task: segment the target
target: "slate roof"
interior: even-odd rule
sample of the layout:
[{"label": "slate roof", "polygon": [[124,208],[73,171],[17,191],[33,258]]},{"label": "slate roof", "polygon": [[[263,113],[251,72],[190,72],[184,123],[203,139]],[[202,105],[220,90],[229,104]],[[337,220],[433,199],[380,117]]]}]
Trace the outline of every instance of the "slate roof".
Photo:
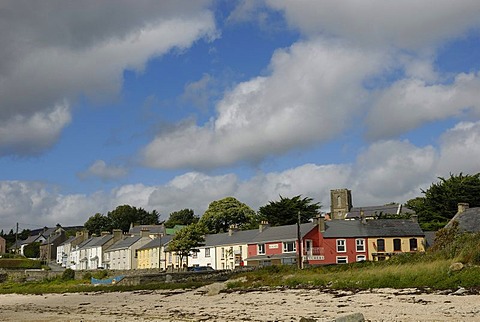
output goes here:
[{"label": "slate roof", "polygon": [[[290,225],[271,227],[266,227],[261,233],[257,232],[256,236],[251,240],[252,243],[265,242],[285,241],[297,239],[297,226],[295,223],[294,225]],[[303,237],[309,232],[317,225],[312,222],[300,224],[300,230]]]},{"label": "slate roof", "polygon": [[105,251],[108,251],[106,252],[116,250],[129,248],[130,247],[142,238],[141,236],[129,236],[131,237],[127,237],[124,239],[119,241],[114,244],[109,248]]},{"label": "slate roof", "polygon": [[364,224],[359,220],[337,220],[325,221],[326,229],[323,235],[326,238],[355,237],[397,237],[420,236],[425,236],[418,223],[410,220],[398,219],[374,219],[370,220],[366,220]]},{"label": "slate roof", "polygon": [[140,225],[132,227],[129,230],[129,234],[131,235],[140,236],[141,232],[141,229],[144,228],[149,230],[149,234],[165,234],[165,229],[164,225]]},{"label": "slate roof", "polygon": [[28,238],[21,242],[21,246],[23,244],[30,244],[37,241],[40,237],[46,238],[44,236],[40,235],[35,235],[33,236],[29,236]]},{"label": "slate roof", "polygon": [[79,244],[77,249],[81,249],[86,248],[86,247],[89,243],[93,242],[93,238],[90,238],[86,240]]},{"label": "slate roof", "polygon": [[463,232],[480,232],[480,207],[476,207],[472,208],[469,208],[462,212],[456,214],[445,227],[446,228],[450,227],[454,221],[457,221],[459,225],[459,230]]},{"label": "slate roof", "polygon": [[165,245],[173,239],[173,236],[169,235],[165,236],[162,236],[161,239],[157,238],[154,239],[143,246],[138,249],[140,250],[154,248],[158,248],[160,244],[163,245]]},{"label": "slate roof", "polygon": [[414,211],[398,203],[393,203],[395,204],[377,206],[359,207],[352,207],[350,211],[346,215],[345,219],[351,219],[360,218],[361,211],[365,212],[364,213],[365,217],[372,217],[377,216],[381,214],[415,214]]},{"label": "slate roof", "polygon": [[113,235],[104,235],[106,236],[93,237],[91,242],[86,245],[85,248],[89,248],[102,246],[113,238]]},{"label": "slate roof", "polygon": [[211,234],[205,236],[205,246],[218,246],[225,245],[242,244],[246,244],[250,242],[259,232],[258,228],[253,230],[233,231],[230,237],[228,233]]},{"label": "slate roof", "polygon": [[76,236],[73,236],[69,238],[65,241],[58,246],[60,246],[65,245],[71,243],[74,239],[75,241]]},{"label": "slate roof", "polygon": [[42,243],[42,245],[46,245],[50,243],[52,243],[56,240],[62,238],[62,235],[60,234],[56,234],[54,235],[50,235],[50,237],[46,237],[48,238]]}]

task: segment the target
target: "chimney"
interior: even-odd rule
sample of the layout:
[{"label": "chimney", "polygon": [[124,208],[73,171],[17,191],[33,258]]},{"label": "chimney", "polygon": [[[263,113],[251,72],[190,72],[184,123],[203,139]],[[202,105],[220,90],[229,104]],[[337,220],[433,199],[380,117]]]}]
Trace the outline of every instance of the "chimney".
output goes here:
[{"label": "chimney", "polygon": [[457,213],[462,213],[466,211],[469,207],[469,204],[467,203],[458,203],[458,209]]},{"label": "chimney", "polygon": [[261,221],[259,225],[259,231],[260,233],[264,231],[268,226],[269,228],[269,225],[267,221]]},{"label": "chimney", "polygon": [[412,214],[410,218],[412,222],[418,223],[418,215],[414,214]]},{"label": "chimney", "polygon": [[232,236],[235,231],[238,231],[238,227],[237,225],[233,225],[233,224],[229,226],[228,235],[228,236]]},{"label": "chimney", "polygon": [[364,210],[361,209],[360,212],[360,219],[362,224],[366,224],[366,220]]},{"label": "chimney", "polygon": [[318,218],[317,216],[318,220],[318,228],[320,232],[325,232],[326,227],[325,226],[325,218],[319,216]]},{"label": "chimney", "polygon": [[150,232],[149,228],[143,227],[142,227],[140,231],[140,237],[149,237],[150,233]]},{"label": "chimney", "polygon": [[114,243],[122,239],[123,237],[123,233],[121,229],[114,229],[113,231],[113,235]]}]

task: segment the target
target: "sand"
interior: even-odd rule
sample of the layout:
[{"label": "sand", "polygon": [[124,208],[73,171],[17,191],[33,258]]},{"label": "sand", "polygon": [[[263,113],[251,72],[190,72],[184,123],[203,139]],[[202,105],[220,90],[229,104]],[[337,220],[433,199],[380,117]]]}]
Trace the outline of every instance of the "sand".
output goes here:
[{"label": "sand", "polygon": [[480,321],[480,295],[424,294],[414,289],[402,290],[383,289],[357,292],[329,292],[318,290],[280,290],[221,293],[209,292],[207,288],[188,291],[144,291],[105,293],[101,292],[60,294],[28,295],[18,295],[14,294],[0,295],[0,321],[162,321],[300,321],[301,317],[325,321],[331,321],[338,317],[354,313],[362,313],[367,321]]}]

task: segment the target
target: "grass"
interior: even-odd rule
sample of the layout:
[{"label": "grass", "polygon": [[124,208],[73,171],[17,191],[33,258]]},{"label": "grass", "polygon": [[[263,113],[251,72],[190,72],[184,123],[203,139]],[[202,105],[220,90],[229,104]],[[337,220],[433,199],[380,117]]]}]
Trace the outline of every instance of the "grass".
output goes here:
[{"label": "grass", "polygon": [[268,267],[252,272],[242,274],[235,280],[227,285],[231,289],[239,289],[269,287],[316,288],[346,289],[357,290],[376,288],[418,288],[440,290],[455,289],[461,286],[467,288],[480,288],[480,267],[475,265],[467,266],[462,271],[452,272],[449,266],[455,261],[450,259],[432,259],[431,255],[422,254],[408,259],[400,258],[384,262],[369,262],[308,268],[300,270],[295,267]]},{"label": "grass", "polygon": [[27,282],[23,283],[7,282],[1,284],[0,294],[7,294],[11,293],[22,294],[36,294],[59,293],[93,292],[118,292],[144,290],[156,290],[185,289],[193,289],[207,284],[202,282],[174,283],[155,283],[140,285],[123,285],[119,284],[113,285],[100,285],[96,286],[91,284],[89,280],[73,280],[65,281],[58,278],[39,282]]}]

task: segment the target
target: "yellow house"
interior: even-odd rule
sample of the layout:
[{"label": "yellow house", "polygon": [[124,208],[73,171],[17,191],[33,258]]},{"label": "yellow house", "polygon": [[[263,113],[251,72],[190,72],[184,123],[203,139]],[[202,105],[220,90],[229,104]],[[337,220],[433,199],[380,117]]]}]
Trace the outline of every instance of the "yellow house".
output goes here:
[{"label": "yellow house", "polygon": [[399,253],[424,252],[426,243],[425,242],[425,237],[421,236],[397,236],[389,237],[381,236],[383,237],[368,238],[368,260],[373,261],[379,261],[388,259],[392,256]]},{"label": "yellow house", "polygon": [[143,246],[137,250],[137,269],[158,269],[165,270],[166,268],[169,255],[165,250],[165,244],[169,242],[172,238],[172,236],[162,236],[154,239],[147,244]]},{"label": "yellow house", "polygon": [[385,260],[396,254],[403,253],[424,252],[426,247],[425,235],[418,224],[415,217],[411,220],[391,219],[367,220],[366,226],[368,233],[367,240],[368,260],[375,261]]}]

